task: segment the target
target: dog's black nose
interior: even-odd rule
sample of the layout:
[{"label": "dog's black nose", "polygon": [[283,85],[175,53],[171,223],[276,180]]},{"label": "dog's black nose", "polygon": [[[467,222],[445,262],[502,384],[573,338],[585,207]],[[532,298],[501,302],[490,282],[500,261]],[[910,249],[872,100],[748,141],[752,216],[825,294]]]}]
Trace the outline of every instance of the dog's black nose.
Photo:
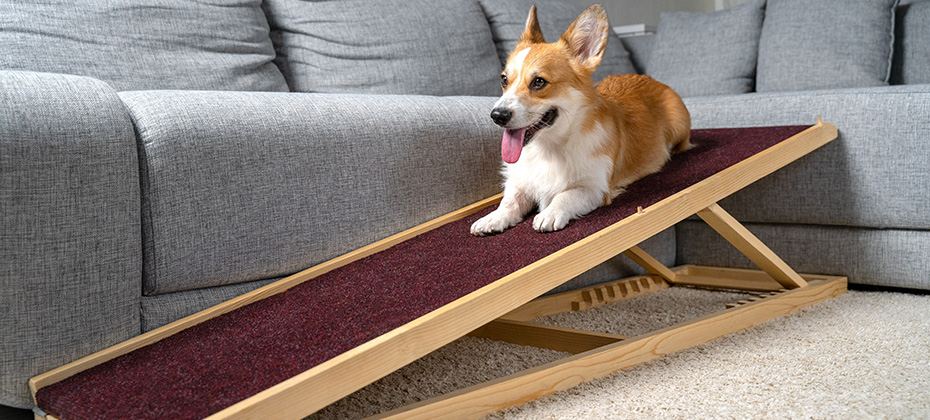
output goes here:
[{"label": "dog's black nose", "polygon": [[505,108],[496,108],[491,111],[490,118],[497,124],[501,126],[507,124],[512,117],[512,113],[509,109]]}]

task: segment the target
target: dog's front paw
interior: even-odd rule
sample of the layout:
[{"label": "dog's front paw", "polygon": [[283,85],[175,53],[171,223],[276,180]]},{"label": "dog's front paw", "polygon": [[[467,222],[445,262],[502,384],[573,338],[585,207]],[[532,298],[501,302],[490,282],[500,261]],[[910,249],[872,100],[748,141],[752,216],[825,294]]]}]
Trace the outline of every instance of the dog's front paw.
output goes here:
[{"label": "dog's front paw", "polygon": [[571,219],[571,217],[567,212],[549,207],[535,216],[533,223],[533,228],[539,232],[553,232],[565,228]]},{"label": "dog's front paw", "polygon": [[520,222],[520,218],[515,218],[502,212],[496,210],[473,223],[470,230],[473,235],[480,236],[484,236],[502,232]]}]

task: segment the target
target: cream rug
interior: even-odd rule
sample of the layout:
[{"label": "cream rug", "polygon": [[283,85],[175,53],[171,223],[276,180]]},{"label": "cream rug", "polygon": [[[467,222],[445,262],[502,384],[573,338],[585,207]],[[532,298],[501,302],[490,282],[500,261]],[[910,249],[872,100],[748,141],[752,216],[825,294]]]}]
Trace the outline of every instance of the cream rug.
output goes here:
[{"label": "cream rug", "polygon": [[[845,295],[782,318],[614,374],[490,416],[495,419],[692,419],[801,418],[820,419],[930,419],[930,295],[878,292],[851,291]],[[342,419],[361,418],[561,358],[563,353],[465,337],[315,414],[311,419]],[[537,322],[628,335],[636,335],[722,309],[727,304],[744,298],[748,295],[683,288],[674,288],[594,310],[553,316]]]}]

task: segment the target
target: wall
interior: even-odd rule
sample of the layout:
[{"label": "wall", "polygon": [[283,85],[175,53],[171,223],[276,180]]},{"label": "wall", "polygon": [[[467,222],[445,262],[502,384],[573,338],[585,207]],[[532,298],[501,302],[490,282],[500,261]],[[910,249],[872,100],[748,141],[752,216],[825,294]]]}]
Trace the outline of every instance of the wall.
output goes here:
[{"label": "wall", "polygon": [[660,12],[676,11],[707,12],[723,9],[741,3],[747,0],[603,0],[599,1],[585,0],[562,0],[564,1],[584,7],[597,3],[603,4],[608,14],[612,26],[627,25],[643,23],[650,25],[658,25]]}]

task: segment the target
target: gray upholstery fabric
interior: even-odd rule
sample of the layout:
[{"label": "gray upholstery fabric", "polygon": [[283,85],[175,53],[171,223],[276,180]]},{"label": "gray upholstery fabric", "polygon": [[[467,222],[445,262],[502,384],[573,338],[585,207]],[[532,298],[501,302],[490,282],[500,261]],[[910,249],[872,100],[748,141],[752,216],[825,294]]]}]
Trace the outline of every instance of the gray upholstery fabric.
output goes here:
[{"label": "gray upholstery fabric", "polygon": [[0,0],[0,69],[17,69],[83,75],[106,81],[119,90],[159,89],[245,90],[286,91],[287,86],[280,72],[273,63],[274,53],[266,20],[260,6],[261,0],[188,1],[182,0],[124,0],[90,1],[54,0],[40,2],[13,0]]},{"label": "gray upholstery fabric", "polygon": [[121,92],[135,123],[141,144],[145,262],[145,291],[148,295],[283,276],[365,245],[500,191],[500,131],[488,118],[494,97],[440,97],[385,95],[235,93],[231,92]]},{"label": "gray upholstery fabric", "polygon": [[839,225],[879,228],[930,229],[930,197],[927,193],[930,189],[930,154],[924,153],[930,129],[930,85],[909,85],[827,91],[794,92],[689,98],[684,100],[691,113],[694,128],[802,124],[814,124],[818,115],[839,128],[839,138],[821,149],[744,189],[722,203],[739,221]]},{"label": "gray upholstery fabric", "polygon": [[880,86],[888,83],[891,64],[896,0],[768,0],[759,48],[756,88],[758,92],[811,90],[817,89]]},{"label": "gray upholstery fabric", "polygon": [[[802,273],[847,275],[851,283],[930,290],[930,277],[926,276],[930,268],[930,231],[922,230],[874,229],[803,225],[763,224],[746,224],[747,228],[795,270]],[[695,264],[743,268],[756,268],[754,264],[723,239],[703,222],[689,220],[676,225],[678,264]]]},{"label": "gray upholstery fabric", "polygon": [[[537,4],[537,14],[541,29],[547,42],[556,42],[584,9],[561,1],[553,0],[479,0],[490,24],[501,65],[505,64],[524,29],[530,8],[533,4]],[[618,37],[611,30],[604,55],[598,68],[592,76],[596,82],[609,75],[636,73],[626,50]],[[500,93],[499,88],[496,94]]]},{"label": "gray upholstery fabric", "polygon": [[271,283],[279,279],[277,278],[223,286],[203,288],[199,289],[169,293],[153,296],[143,296],[141,302],[141,311],[142,331],[147,332],[231,299]]},{"label": "gray upholstery fabric", "polygon": [[27,408],[31,403],[26,381],[31,377],[138,334],[140,326],[138,312],[141,284],[141,263],[138,163],[131,121],[114,90],[102,82],[84,77],[15,71],[0,71],[0,338],[0,404]]},{"label": "gray upholstery fabric", "polygon": [[764,11],[765,0],[755,0],[729,9],[708,13],[671,12],[662,13],[656,35],[655,45],[646,68],[647,74],[673,88],[681,97],[744,93],[753,91],[756,66],[756,56]]},{"label": "gray upholstery fabric", "polygon": [[636,71],[640,74],[646,74],[646,65],[651,56],[651,53],[655,46],[656,34],[648,34],[646,35],[632,36],[619,38],[629,54],[630,59]]},{"label": "gray upholstery fabric", "polygon": [[898,7],[895,29],[895,48],[891,79],[891,84],[930,84],[930,1],[923,1],[914,4],[902,5]]},{"label": "gray upholstery fabric", "polygon": [[272,27],[272,35],[278,56],[276,62],[281,68],[292,90],[304,92],[330,92],[447,95],[494,95],[498,93],[500,69],[487,21],[476,1],[442,0],[420,0],[399,2],[358,0],[334,2],[314,2],[295,0],[268,0],[264,6]]}]

